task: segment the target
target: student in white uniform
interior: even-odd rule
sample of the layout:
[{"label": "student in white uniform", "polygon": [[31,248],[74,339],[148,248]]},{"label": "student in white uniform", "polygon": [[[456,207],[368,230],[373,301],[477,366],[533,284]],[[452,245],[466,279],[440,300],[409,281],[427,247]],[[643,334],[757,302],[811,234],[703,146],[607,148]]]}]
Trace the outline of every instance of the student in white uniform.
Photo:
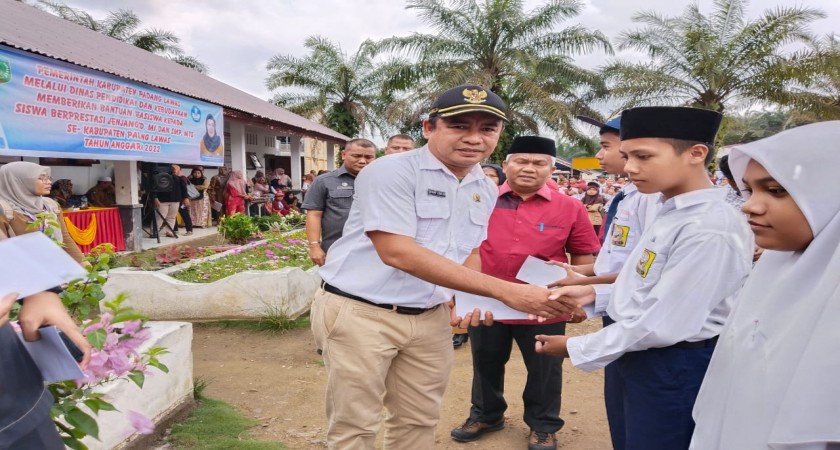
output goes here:
[{"label": "student in white uniform", "polygon": [[758,246],[766,249],[735,301],[735,306],[722,333],[694,409],[696,425],[691,448],[699,450],[759,449],[810,450],[840,449],[840,327],[837,323],[840,312],[840,186],[836,172],[840,164],[840,120],[803,126],[733,149],[729,161],[734,176],[747,200],[742,209],[748,215]]},{"label": "student in white uniform", "polygon": [[[433,449],[442,398],[454,360],[449,323],[457,321],[445,305],[454,295],[453,289],[493,297],[514,308],[549,318],[562,314],[561,305],[548,299],[549,291],[545,288],[507,282],[480,272],[479,246],[486,236],[487,224],[498,194],[498,188],[486,178],[479,164],[494,151],[506,117],[505,106],[500,97],[478,86],[468,85],[447,90],[435,103],[422,129],[429,143],[423,148],[378,159],[359,174],[355,184],[355,198],[341,238],[332,246],[319,273],[325,283],[315,298],[310,315],[316,346],[322,349],[327,373],[327,446],[332,449],[373,449],[384,405],[386,409],[384,448]],[[472,323],[479,325],[476,313]]]},{"label": "student in white uniform", "polygon": [[[607,301],[610,297],[615,279],[645,230],[652,222],[658,210],[659,194],[642,194],[631,181],[624,185],[606,206],[607,213],[604,223],[604,242],[594,264],[572,266],[565,263],[555,263],[567,270],[567,277],[549,285],[549,288],[576,285],[594,285],[600,303],[588,305],[584,308],[589,317],[601,316],[605,327],[615,322],[606,313]],[[604,369],[604,396],[612,443],[614,450],[624,450],[625,428],[623,397],[624,392],[622,379],[616,363],[610,363]],[[589,117],[577,115],[578,119],[599,128],[600,150],[596,155],[603,170],[610,174],[625,177],[625,162],[620,153],[620,134],[621,115],[604,122]]]},{"label": "student in white uniform", "polygon": [[[739,289],[751,267],[752,239],[745,217],[724,202],[725,192],[714,187],[705,172],[712,155],[711,148],[722,117],[719,113],[703,109],[672,107],[643,107],[623,111],[621,121],[621,153],[628,159],[624,169],[642,193],[662,192],[660,211],[620,271],[607,306],[607,314],[617,322],[595,333],[577,337],[555,336],[537,336],[536,349],[550,354],[567,355],[575,366],[586,371],[598,370],[615,360],[624,383],[625,438],[624,448],[628,450],[679,450],[688,448],[694,425],[691,410],[720,331],[731,307],[729,296]],[[552,295],[572,307],[597,301],[597,290],[591,286],[566,286]]]}]

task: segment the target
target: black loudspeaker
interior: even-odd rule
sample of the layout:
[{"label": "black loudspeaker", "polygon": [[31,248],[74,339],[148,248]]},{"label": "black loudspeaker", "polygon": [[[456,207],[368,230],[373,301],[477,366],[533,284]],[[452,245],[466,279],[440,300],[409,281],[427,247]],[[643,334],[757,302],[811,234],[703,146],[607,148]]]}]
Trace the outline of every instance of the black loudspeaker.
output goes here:
[{"label": "black loudspeaker", "polygon": [[171,192],[175,186],[175,180],[170,167],[156,167],[152,175],[152,186],[151,191],[157,193],[162,193]]}]

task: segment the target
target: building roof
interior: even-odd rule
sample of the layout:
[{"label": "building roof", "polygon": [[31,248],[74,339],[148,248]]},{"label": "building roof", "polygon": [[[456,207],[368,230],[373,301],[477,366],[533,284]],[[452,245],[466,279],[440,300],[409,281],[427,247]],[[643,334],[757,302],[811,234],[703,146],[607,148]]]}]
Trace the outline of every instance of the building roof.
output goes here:
[{"label": "building roof", "polygon": [[282,132],[341,143],[351,139],[330,129],[198,72],[180,65],[165,58],[39,10],[22,2],[0,0],[0,43],[12,47],[121,77],[222,106],[226,109],[226,115],[243,120],[251,119],[264,125],[272,126]]}]

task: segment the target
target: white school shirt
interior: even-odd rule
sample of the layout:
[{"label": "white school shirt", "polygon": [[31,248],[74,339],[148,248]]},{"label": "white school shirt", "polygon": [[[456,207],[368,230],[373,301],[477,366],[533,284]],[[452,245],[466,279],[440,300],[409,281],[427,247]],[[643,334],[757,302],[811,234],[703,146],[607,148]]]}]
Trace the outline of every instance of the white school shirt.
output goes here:
[{"label": "white school shirt", "polygon": [[461,182],[425,146],[419,149],[378,159],[361,171],[355,182],[354,200],[342,236],[330,249],[324,266],[318,271],[324,281],[346,292],[377,303],[413,307],[428,308],[449,301],[455,293],[452,289],[441,287],[420,279],[383,263],[366,233],[375,230],[412,237],[420,245],[461,265],[473,250],[485,239],[490,215],[495,205],[498,189],[484,174],[480,166],[476,165]]},{"label": "white school shirt", "polygon": [[[599,252],[593,267],[594,274],[598,276],[618,273],[641,238],[643,233],[652,222],[659,208],[659,194],[644,194],[638,191],[637,187],[632,183],[627,185],[621,190],[626,195],[619,204],[610,230],[605,230],[606,240]],[[605,315],[608,302],[613,288],[613,284],[593,284],[597,294],[595,304],[586,305],[584,309],[589,317]]]},{"label": "white school shirt", "polygon": [[731,308],[730,296],[739,289],[750,270],[753,250],[753,237],[744,216],[725,203],[725,191],[709,188],[679,195],[664,201],[657,216],[629,257],[616,280],[606,311],[616,323],[597,332],[569,339],[567,345],[572,363],[581,370],[590,371],[602,368],[627,352],[665,347],[684,341],[701,341],[718,335]]}]

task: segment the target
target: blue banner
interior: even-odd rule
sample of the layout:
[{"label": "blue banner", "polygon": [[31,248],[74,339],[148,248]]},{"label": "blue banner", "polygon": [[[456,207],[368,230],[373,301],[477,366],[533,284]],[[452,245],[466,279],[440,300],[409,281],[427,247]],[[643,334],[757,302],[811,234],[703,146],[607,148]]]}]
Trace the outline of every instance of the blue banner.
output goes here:
[{"label": "blue banner", "polygon": [[117,160],[132,160],[218,166],[224,163],[223,109],[218,106],[63,62],[0,46],[0,155]]}]

